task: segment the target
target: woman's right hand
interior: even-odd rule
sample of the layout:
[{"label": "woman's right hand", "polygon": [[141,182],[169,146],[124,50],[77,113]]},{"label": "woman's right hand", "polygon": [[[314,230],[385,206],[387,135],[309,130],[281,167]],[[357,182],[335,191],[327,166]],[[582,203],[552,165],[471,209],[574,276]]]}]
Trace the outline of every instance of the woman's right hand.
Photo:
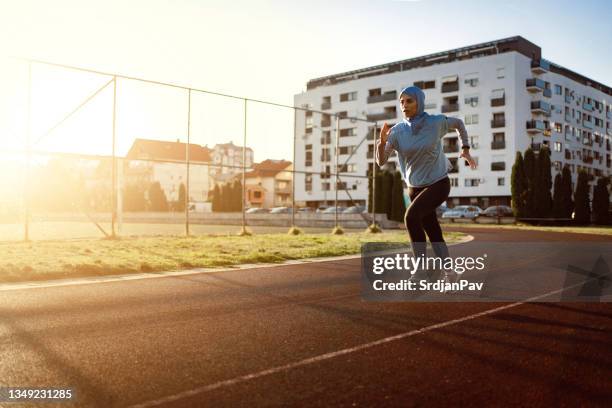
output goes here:
[{"label": "woman's right hand", "polygon": [[380,136],[381,144],[384,146],[386,144],[388,137],[390,133],[390,129],[391,129],[387,123],[385,122],[382,127],[380,132]]}]

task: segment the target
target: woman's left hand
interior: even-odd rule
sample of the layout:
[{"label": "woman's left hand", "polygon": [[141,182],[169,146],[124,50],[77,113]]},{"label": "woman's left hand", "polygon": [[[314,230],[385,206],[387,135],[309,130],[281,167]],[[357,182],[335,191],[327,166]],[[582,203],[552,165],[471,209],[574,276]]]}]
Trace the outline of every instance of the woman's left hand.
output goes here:
[{"label": "woman's left hand", "polygon": [[464,158],[468,163],[471,169],[474,170],[477,168],[476,162],[475,161],[471,156],[468,149],[462,149],[462,151],[459,157],[462,158]]}]

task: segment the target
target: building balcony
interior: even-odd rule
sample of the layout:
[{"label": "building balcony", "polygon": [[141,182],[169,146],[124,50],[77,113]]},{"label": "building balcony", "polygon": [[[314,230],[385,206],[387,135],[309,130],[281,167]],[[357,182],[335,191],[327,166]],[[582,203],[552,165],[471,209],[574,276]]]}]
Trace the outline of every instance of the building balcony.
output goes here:
[{"label": "building balcony", "polygon": [[286,187],[282,188],[275,188],[275,193],[278,194],[292,194],[292,187]]},{"label": "building balcony", "polygon": [[319,126],[324,127],[330,127],[331,125],[331,120],[329,119],[327,120],[321,120],[321,125]]},{"label": "building balcony", "polygon": [[532,101],[531,104],[531,112],[535,114],[543,114],[549,117],[551,113],[551,109],[550,104],[549,104],[543,101]]},{"label": "building balcony", "polygon": [[593,162],[593,157],[591,156],[584,156],[582,159],[583,162],[588,164],[592,164]]},{"label": "building balcony", "polygon": [[565,103],[570,104],[572,101],[572,99],[570,95],[566,95],[565,98]]},{"label": "building balcony", "polygon": [[529,92],[542,92],[545,88],[545,83],[543,80],[536,78],[531,78],[526,80],[526,87]]},{"label": "building balcony", "polygon": [[397,114],[394,112],[381,112],[383,113],[369,114],[366,115],[366,119],[369,121],[377,121],[391,119],[395,119]]},{"label": "building balcony", "polygon": [[593,128],[593,122],[591,121],[583,120],[582,125],[584,127],[592,130]]},{"label": "building balcony", "polygon": [[590,111],[590,112],[594,111],[594,109],[593,105],[588,103],[584,102],[582,108],[583,106],[583,110]]},{"label": "building balcony", "polygon": [[445,104],[447,105],[442,105],[441,109],[442,113],[454,112],[459,111],[459,105],[457,104]]},{"label": "building balcony", "polygon": [[331,161],[331,155],[321,155],[320,157],[320,161],[325,162]]},{"label": "building balcony", "polygon": [[446,145],[443,145],[443,152],[446,153],[457,153],[459,150],[459,146],[456,144],[448,145],[444,144]]},{"label": "building balcony", "polygon": [[371,159],[374,158],[374,151],[368,151],[366,155],[367,159]]},{"label": "building balcony", "polygon": [[506,146],[505,141],[506,140],[502,140],[500,141],[492,141],[491,144],[491,148],[492,150],[505,149]]},{"label": "building balcony", "polygon": [[610,136],[612,136],[612,128],[608,128],[606,131],[606,133]]},{"label": "building balcony", "polygon": [[495,98],[491,99],[491,107],[505,106],[505,96],[500,98]]},{"label": "building balcony", "polygon": [[549,98],[553,97],[552,96],[552,92],[551,89],[544,89],[543,92],[543,96]]},{"label": "building balcony", "polygon": [[505,119],[495,119],[491,120],[491,128],[496,128],[505,127]]},{"label": "building balcony", "polygon": [[393,91],[394,92],[388,92],[380,95],[370,96],[367,97],[367,102],[368,104],[373,103],[396,100],[397,98],[397,92]]},{"label": "building balcony", "polygon": [[323,102],[321,105],[321,110],[327,110],[331,109],[332,105],[331,102]]},{"label": "building balcony", "polygon": [[546,73],[550,70],[550,66],[548,62],[541,60],[532,60],[531,63],[531,72],[537,75]]},{"label": "building balcony", "polygon": [[607,111],[606,114],[607,119],[608,119],[612,120],[612,111]]},{"label": "building balcony", "polygon": [[567,114],[565,116],[565,121],[567,122],[571,122],[572,118],[571,119],[571,115]]},{"label": "building balcony", "polygon": [[459,82],[457,81],[455,82],[447,82],[442,84],[441,91],[442,93],[446,93],[458,91],[459,87]]},{"label": "building balcony", "polygon": [[536,120],[526,121],[526,128],[528,133],[535,134],[543,132],[547,129],[543,121]]}]

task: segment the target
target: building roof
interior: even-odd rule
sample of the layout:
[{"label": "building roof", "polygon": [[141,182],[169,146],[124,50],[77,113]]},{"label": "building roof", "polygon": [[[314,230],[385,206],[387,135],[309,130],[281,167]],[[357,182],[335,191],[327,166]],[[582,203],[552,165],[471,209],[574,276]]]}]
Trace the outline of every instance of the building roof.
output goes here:
[{"label": "building roof", "polygon": [[[482,43],[413,58],[383,64],[312,79],[307,82],[307,91],[322,86],[326,86],[367,77],[381,75],[444,63],[516,51],[535,61],[542,59],[540,47],[520,36],[515,36],[488,42]],[[551,65],[552,71],[598,90],[612,96],[612,88],[603,84],[548,61]]]},{"label": "building roof", "polygon": [[[221,148],[228,149],[242,149],[242,146],[240,146],[234,145],[232,141],[231,141],[228,143],[216,144],[213,149]],[[252,151],[252,149],[248,147],[246,147],[246,150],[251,151]]]},{"label": "building roof", "polygon": [[280,160],[275,160],[267,159],[260,163],[254,163],[252,167],[254,169],[246,173],[245,177],[249,178],[260,177],[273,177],[284,170],[286,170],[292,164],[290,161]]},{"label": "building roof", "polygon": [[[135,139],[126,157],[130,159],[155,160],[163,161],[180,162],[186,161],[186,144],[179,141],[172,142],[170,141],[162,141],[146,139]],[[189,156],[190,162],[197,163],[208,163],[211,161],[210,154],[210,149],[196,144],[189,144]]]}]

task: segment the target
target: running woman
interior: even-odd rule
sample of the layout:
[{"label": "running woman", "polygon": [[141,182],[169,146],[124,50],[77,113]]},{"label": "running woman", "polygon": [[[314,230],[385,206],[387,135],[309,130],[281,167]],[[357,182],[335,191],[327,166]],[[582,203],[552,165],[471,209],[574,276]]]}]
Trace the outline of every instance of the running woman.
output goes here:
[{"label": "running woman", "polygon": [[[471,169],[476,169],[476,164],[469,151],[468,135],[462,120],[441,115],[430,115],[424,111],[425,95],[420,88],[413,86],[402,89],[399,100],[405,119],[391,128],[385,123],[380,132],[380,140],[377,145],[376,158],[379,166],[385,165],[393,149],[397,152],[402,177],[407,184],[411,202],[406,211],[404,219],[409,236],[414,257],[426,256],[426,233],[436,255],[444,260],[449,254],[436,214],[436,208],[447,200],[450,190],[450,182],[448,175],[450,163],[444,154],[441,139],[450,130],[458,131],[462,144],[460,157],[467,161]],[[455,272],[446,271],[445,276],[446,281],[455,281],[457,277]]]}]

